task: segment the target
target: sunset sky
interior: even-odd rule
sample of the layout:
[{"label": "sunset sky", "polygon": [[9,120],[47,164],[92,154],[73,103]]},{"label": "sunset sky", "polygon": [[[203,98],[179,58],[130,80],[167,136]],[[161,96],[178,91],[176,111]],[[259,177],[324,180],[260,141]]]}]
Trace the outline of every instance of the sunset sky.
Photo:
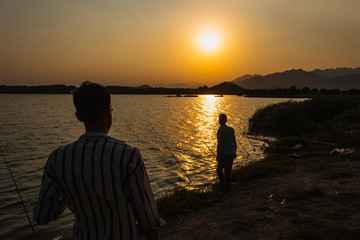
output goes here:
[{"label": "sunset sky", "polygon": [[310,71],[316,68],[360,67],[360,0],[177,0],[45,0],[0,0],[0,84],[13,85],[31,85],[56,84],[77,85],[86,80],[94,81],[106,85],[136,86],[146,84],[153,86],[169,86],[180,83],[212,86],[225,81],[230,81],[245,74],[265,74],[300,68]]}]

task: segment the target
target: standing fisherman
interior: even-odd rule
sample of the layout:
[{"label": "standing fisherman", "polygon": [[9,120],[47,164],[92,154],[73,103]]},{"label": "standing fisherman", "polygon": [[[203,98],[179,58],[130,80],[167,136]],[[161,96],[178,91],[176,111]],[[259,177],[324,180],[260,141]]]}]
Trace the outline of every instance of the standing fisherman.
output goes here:
[{"label": "standing fisherman", "polygon": [[40,194],[34,210],[34,218],[37,223],[44,224],[59,217],[67,205],[75,216],[75,220],[72,239],[84,239],[88,240],[95,239],[118,239],[135,240],[144,235],[147,239],[159,239],[158,229],[164,224],[158,212],[145,168],[139,150],[107,135],[112,124],[113,116],[110,93],[106,88],[96,83],[84,82],[73,95],[73,99],[76,110],[76,116],[85,126],[86,132],[77,141],[59,148],[52,152],[45,166]]},{"label": "standing fisherman", "polygon": [[[230,186],[230,182],[231,172],[232,167],[234,158],[236,158],[236,150],[237,146],[236,141],[234,129],[226,125],[227,120],[227,116],[224,114],[219,114],[219,122],[220,126],[217,133],[217,139],[218,143],[217,148],[217,162],[218,160],[217,171],[218,177],[223,190],[228,190]],[[224,178],[223,169],[225,172],[225,176]]]}]

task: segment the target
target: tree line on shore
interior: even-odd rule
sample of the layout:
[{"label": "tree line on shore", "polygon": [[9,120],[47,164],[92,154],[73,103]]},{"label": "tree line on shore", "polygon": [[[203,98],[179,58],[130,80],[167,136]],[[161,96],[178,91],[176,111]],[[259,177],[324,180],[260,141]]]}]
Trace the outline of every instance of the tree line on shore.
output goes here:
[{"label": "tree line on shore", "polygon": [[[175,94],[173,95],[182,94],[191,94],[198,95],[205,94],[234,95],[252,97],[308,97],[320,95],[360,95],[360,89],[352,89],[348,90],[317,88],[312,89],[308,87],[299,88],[293,87],[287,88],[265,89],[245,89],[235,84],[228,82],[224,82],[212,87],[203,86],[198,88],[171,88],[143,86],[138,87],[116,86],[106,86],[112,94]],[[23,86],[14,86],[0,85],[0,94],[70,94],[77,89],[75,86],[57,85]]]}]

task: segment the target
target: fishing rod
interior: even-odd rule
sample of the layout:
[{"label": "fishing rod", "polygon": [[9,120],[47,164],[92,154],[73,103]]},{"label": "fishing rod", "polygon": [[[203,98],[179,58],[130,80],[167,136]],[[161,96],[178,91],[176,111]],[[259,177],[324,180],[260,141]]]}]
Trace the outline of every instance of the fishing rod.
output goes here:
[{"label": "fishing rod", "polygon": [[[241,124],[239,124],[235,121],[234,120],[235,123],[239,128],[242,132],[245,137],[251,145],[253,147],[253,151],[255,151],[256,150],[254,145],[253,144],[247,136],[248,135],[244,132],[246,131],[242,129],[240,125]],[[246,121],[243,121],[239,116],[239,120],[240,119],[244,122]]]},{"label": "fishing rod", "polygon": [[[207,144],[204,140],[201,139],[201,140],[204,144],[215,157],[216,159],[217,156]],[[190,126],[190,130],[194,132],[196,134],[198,134],[194,131],[196,130],[193,130]],[[186,124],[191,125],[189,124],[185,121]]]},{"label": "fishing rod", "polygon": [[[247,157],[251,156],[250,155],[249,153],[240,141],[235,137],[235,138],[241,147],[244,149],[248,156]],[[202,141],[206,146],[209,150],[215,157],[216,158],[217,156],[206,143],[206,142],[202,140]],[[196,132],[190,127],[190,128],[196,135]],[[189,125],[186,121],[185,122]]]},{"label": "fishing rod", "polygon": [[189,185],[192,181],[188,175],[186,171],[187,170],[184,170],[180,163],[180,161],[178,159],[173,153],[166,143],[158,132],[152,127],[151,127],[152,129],[157,135],[163,143],[170,153],[175,160],[178,164],[182,170],[185,174],[186,176],[189,180]]},{"label": "fishing rod", "polygon": [[235,137],[235,138],[237,141],[242,147],[248,155],[249,158],[250,154],[249,153],[243,145],[238,139],[238,138]]},{"label": "fishing rod", "polygon": [[4,154],[2,154],[3,156],[3,158],[8,169],[12,179],[15,187],[19,196],[21,202],[24,210],[25,212],[30,225],[33,233],[36,238],[37,236],[35,230],[31,221],[28,213],[23,200],[17,185],[13,175],[10,167],[6,159]]},{"label": "fishing rod", "polygon": [[245,137],[250,144],[253,148],[253,152],[254,151],[256,150],[254,145],[253,144],[250,140],[245,132],[237,122],[235,122],[243,133],[243,137],[244,135]]},{"label": "fishing rod", "polygon": [[243,118],[239,117],[238,117],[246,126],[247,123]]},{"label": "fishing rod", "polygon": [[[243,145],[238,139],[238,138],[235,137],[235,138],[239,144],[244,150],[247,154],[247,158],[251,156],[250,155],[249,153]],[[217,156],[206,143],[206,142],[202,140],[202,141],[213,155],[215,156],[216,159],[217,157]],[[189,126],[190,128],[190,130],[194,132],[196,134],[195,130],[194,130]],[[185,121],[188,125],[191,125],[189,124]]]}]

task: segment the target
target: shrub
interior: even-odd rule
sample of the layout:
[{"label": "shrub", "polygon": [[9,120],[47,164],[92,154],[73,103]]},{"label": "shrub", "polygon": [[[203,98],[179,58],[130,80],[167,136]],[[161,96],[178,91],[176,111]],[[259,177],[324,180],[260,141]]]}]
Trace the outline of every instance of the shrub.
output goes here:
[{"label": "shrub", "polygon": [[249,121],[249,129],[250,133],[255,134],[273,136],[277,137],[282,136],[291,136],[307,134],[311,132],[322,131],[328,131],[336,129],[340,126],[348,127],[349,122],[358,127],[358,121],[360,114],[359,106],[360,106],[360,96],[338,96],[334,97],[324,96],[320,96],[312,99],[300,102],[289,101],[267,106],[256,111],[255,113]]}]

